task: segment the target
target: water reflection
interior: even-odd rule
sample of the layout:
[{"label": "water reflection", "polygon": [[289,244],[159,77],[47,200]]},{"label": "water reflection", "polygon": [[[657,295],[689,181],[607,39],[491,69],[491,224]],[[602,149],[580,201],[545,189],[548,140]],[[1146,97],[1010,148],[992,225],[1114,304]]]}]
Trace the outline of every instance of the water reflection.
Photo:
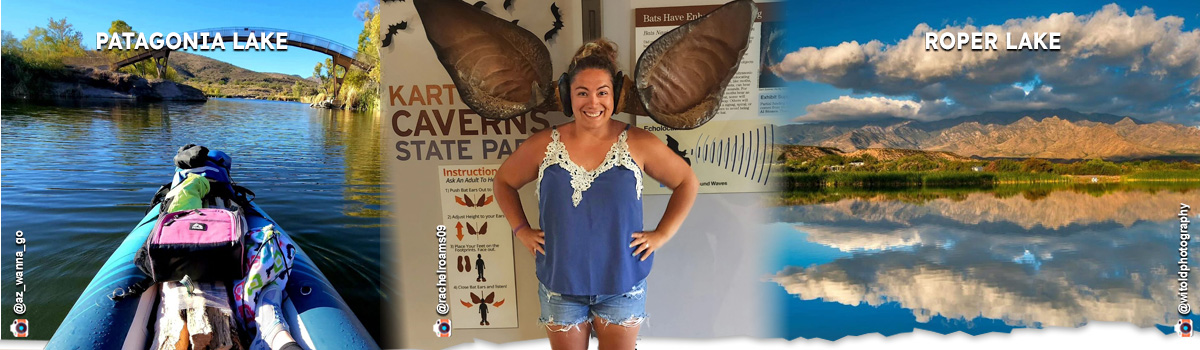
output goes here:
[{"label": "water reflection", "polygon": [[[135,103],[99,100],[48,105],[3,104],[1,187],[3,191],[3,223],[6,231],[24,230],[29,240],[25,284],[37,289],[37,297],[27,299],[29,322],[45,326],[31,329],[31,339],[48,339],[97,270],[141,217],[155,189],[170,180],[172,159],[178,147],[191,142],[223,150],[233,157],[232,179],[257,193],[256,202],[286,229],[322,270],[366,327],[378,339],[381,301],[388,292],[381,288],[380,275],[381,219],[385,204],[380,163],[378,115],[314,110],[303,104],[265,101],[216,99],[203,103]],[[3,283],[11,286],[13,275],[3,275]],[[11,307],[12,298],[5,298],[3,307]],[[10,239],[4,250],[16,248]]]},{"label": "water reflection", "polygon": [[1200,191],[1111,191],[1099,194],[1066,190],[1030,196],[975,192],[909,202],[881,195],[844,199],[821,204],[780,207],[776,209],[778,244],[771,280],[796,301],[784,301],[784,337],[818,337],[835,339],[847,335],[888,331],[881,326],[831,332],[815,311],[836,303],[850,308],[848,313],[881,322],[903,323],[912,328],[975,332],[1004,331],[1012,327],[1081,326],[1090,321],[1128,322],[1141,327],[1175,324],[1177,296],[1173,287],[1177,243],[1179,203],[1200,203]]},{"label": "water reflection", "polygon": [[380,218],[385,216],[383,202],[385,197],[382,190],[385,182],[381,165],[379,121],[379,113],[362,114],[345,111],[321,110],[318,114],[323,126],[326,152],[338,154],[344,158],[345,184],[344,199],[355,204],[342,209],[347,216]]}]

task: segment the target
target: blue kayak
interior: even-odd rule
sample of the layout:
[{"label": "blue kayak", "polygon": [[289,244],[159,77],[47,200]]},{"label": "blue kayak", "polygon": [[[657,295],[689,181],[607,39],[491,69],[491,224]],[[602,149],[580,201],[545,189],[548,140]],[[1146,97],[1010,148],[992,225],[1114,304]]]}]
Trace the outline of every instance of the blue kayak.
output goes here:
[{"label": "blue kayak", "polygon": [[[136,226],[96,274],[50,340],[45,349],[148,349],[154,333],[154,315],[158,307],[159,287],[155,285],[136,295],[125,296],[130,287],[148,278],[134,263],[136,252],[142,247],[155,225],[162,204],[157,204]],[[302,249],[298,249],[286,287],[282,306],[285,320],[293,338],[303,349],[380,349],[370,335],[333,287]],[[278,228],[282,227],[251,201],[244,211],[249,230],[273,224]]]}]

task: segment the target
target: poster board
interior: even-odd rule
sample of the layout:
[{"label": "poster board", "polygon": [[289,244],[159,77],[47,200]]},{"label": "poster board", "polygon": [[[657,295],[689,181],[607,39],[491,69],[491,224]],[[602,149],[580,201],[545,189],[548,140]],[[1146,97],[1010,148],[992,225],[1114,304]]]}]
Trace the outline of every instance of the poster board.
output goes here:
[{"label": "poster board", "polygon": [[[545,330],[538,325],[537,282],[532,254],[514,251],[510,226],[494,201],[484,204],[492,193],[494,171],[529,135],[566,121],[561,112],[532,112],[507,120],[485,120],[464,104],[449,75],[442,66],[426,36],[423,22],[411,2],[381,2],[382,29],[405,22],[405,27],[392,34],[391,45],[381,48],[381,62],[385,66],[381,80],[383,163],[390,185],[393,206],[392,225],[391,269],[394,309],[385,311],[391,318],[384,327],[394,331],[386,346],[404,348],[443,348],[477,339],[504,342],[545,337]],[[543,43],[549,48],[556,73],[566,67],[570,56],[582,41],[577,3],[531,0],[516,2],[506,9],[501,2],[488,2],[482,10],[507,21],[518,20],[518,24],[541,38],[556,22],[550,6],[558,7],[564,27]],[[519,191],[530,222],[538,222],[533,185]],[[450,320],[449,336],[439,338],[432,326],[439,320]],[[472,299],[472,293],[481,300],[494,293],[492,301],[486,304],[487,322],[483,322],[480,303]],[[478,276],[478,260],[484,260],[486,282]],[[463,237],[458,238],[460,223]]]},{"label": "poster board", "polygon": [[[691,165],[700,182],[700,193],[767,192],[774,190],[770,182],[774,128],[764,117],[783,114],[784,87],[771,73],[763,71],[765,38],[770,38],[780,25],[776,16],[781,9],[777,3],[759,3],[759,17],[753,25],[746,51],[736,73],[725,90],[716,116],[705,125],[691,130],[675,130],[655,122],[649,117],[637,117],[638,126],[656,135]],[[655,40],[671,30],[719,7],[721,5],[691,5],[666,7],[643,7],[634,9],[633,24],[634,50],[637,58]],[[667,194],[671,191],[652,179],[647,179],[646,194]]]}]

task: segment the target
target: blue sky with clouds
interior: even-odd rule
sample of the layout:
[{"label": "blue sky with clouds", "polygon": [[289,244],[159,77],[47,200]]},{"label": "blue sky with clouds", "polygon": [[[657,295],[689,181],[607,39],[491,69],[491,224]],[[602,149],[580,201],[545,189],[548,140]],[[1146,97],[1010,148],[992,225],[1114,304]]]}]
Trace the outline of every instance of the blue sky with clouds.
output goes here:
[{"label": "blue sky with clouds", "polygon": [[[789,26],[783,48],[792,55],[777,67],[778,73],[791,81],[794,102],[790,117],[780,123],[898,116],[923,120],[936,120],[994,110],[1061,108],[1134,116],[1147,121],[1162,120],[1200,126],[1200,55],[1200,2],[1192,1],[1060,1],[982,2],[941,1],[923,2],[838,2],[790,1],[788,7]],[[969,26],[985,31],[1016,32],[1050,29],[1064,32],[1063,50],[1056,52],[982,54],[978,52],[936,56],[903,41],[926,30],[963,29]]]},{"label": "blue sky with clouds", "polygon": [[[140,1],[118,0],[90,1],[38,0],[9,0],[3,2],[3,10],[0,14],[0,28],[11,33],[19,39],[25,37],[29,30],[37,26],[45,27],[50,18],[59,19],[66,18],[83,36],[85,45],[93,49],[96,33],[107,31],[113,20],[124,20],[137,31],[149,34],[155,32],[180,32],[207,28],[244,26],[275,28],[306,33],[326,38],[353,48],[357,46],[358,35],[363,30],[363,22],[355,16],[362,3],[374,7],[375,1],[350,0],[240,1],[215,0],[205,1]],[[285,52],[253,51],[234,51],[230,48],[225,51],[192,52],[223,61],[254,71],[292,74],[307,77],[311,75],[314,66],[330,56],[303,49],[292,48]]]}]

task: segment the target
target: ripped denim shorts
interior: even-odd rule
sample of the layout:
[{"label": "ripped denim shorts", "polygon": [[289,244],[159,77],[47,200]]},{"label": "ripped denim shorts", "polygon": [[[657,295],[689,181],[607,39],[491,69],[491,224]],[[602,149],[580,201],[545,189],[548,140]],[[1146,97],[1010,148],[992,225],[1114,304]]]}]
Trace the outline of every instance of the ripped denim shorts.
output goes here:
[{"label": "ripped denim shorts", "polygon": [[[645,296],[646,280],[638,283],[628,292],[622,294],[606,295],[566,295],[553,292],[539,282],[539,298],[541,309],[540,322],[549,326],[576,326],[591,321],[593,316],[606,323],[630,327],[637,327],[648,318],[645,312]],[[563,328],[564,332],[571,327]]]}]

